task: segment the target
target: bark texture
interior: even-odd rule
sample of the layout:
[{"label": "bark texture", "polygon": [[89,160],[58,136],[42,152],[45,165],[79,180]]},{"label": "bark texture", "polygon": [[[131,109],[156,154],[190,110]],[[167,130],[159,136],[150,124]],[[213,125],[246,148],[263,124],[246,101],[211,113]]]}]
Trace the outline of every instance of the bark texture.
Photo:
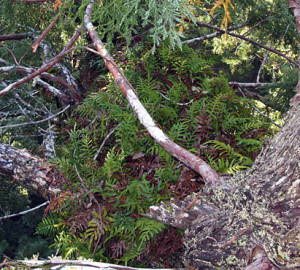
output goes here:
[{"label": "bark texture", "polygon": [[42,159],[31,154],[25,149],[18,149],[9,145],[4,144],[0,144],[0,172],[1,176],[9,177],[13,182],[16,182],[25,187],[35,192],[39,195],[47,199],[52,197],[61,192],[61,188],[66,180],[63,176],[56,171],[52,166],[48,164]]},{"label": "bark texture", "polygon": [[[300,104],[296,101],[286,117],[286,123],[280,132],[271,140],[265,142],[263,150],[256,160],[252,168],[245,172],[236,175],[226,180],[230,189],[218,188],[205,188],[202,193],[192,199],[191,197],[179,202],[173,202],[155,207],[151,207],[149,216],[156,219],[185,230],[185,244],[186,248],[185,259],[185,264],[198,269],[240,269],[249,266],[245,269],[297,269],[300,265],[300,172]],[[257,268],[248,268],[256,260],[259,254],[265,254],[265,258],[259,257],[261,262]],[[259,247],[262,251],[258,252]]]}]

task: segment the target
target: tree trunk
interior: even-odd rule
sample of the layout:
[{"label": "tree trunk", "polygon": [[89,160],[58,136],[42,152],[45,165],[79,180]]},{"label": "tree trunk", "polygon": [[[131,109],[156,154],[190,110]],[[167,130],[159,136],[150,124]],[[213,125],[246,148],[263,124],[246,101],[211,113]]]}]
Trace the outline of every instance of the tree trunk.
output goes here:
[{"label": "tree trunk", "polygon": [[264,143],[264,147],[251,169],[227,179],[230,190],[219,188],[206,188],[196,199],[189,197],[184,200],[152,207],[148,216],[185,230],[185,264],[198,269],[240,269],[250,264],[258,258],[257,254],[265,254],[271,263],[261,262],[257,267],[244,269],[295,269],[300,266],[300,213],[299,209],[300,197],[300,102],[295,101],[286,118],[286,123],[282,129],[272,140],[268,140]]}]

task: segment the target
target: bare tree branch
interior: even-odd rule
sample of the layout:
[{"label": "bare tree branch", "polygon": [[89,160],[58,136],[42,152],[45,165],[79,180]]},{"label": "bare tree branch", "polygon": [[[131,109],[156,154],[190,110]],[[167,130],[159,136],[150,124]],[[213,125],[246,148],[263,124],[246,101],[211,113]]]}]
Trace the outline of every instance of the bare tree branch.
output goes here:
[{"label": "bare tree branch", "polygon": [[[44,72],[40,74],[41,78],[46,79],[59,84],[65,88],[69,90],[69,92],[68,92],[75,101],[82,101],[81,97],[78,93],[73,87],[73,86],[69,84],[61,78],[59,77],[46,72]],[[35,69],[21,66],[13,66],[15,65],[11,66],[0,67],[0,74],[3,73],[15,72],[19,74],[31,74],[35,72]],[[55,92],[59,93],[58,97],[63,97],[64,100],[66,104],[68,104],[72,103],[72,101],[69,96],[57,89],[56,91],[51,91],[50,87],[46,87],[46,83],[42,82],[41,85],[48,89],[52,92],[55,93]],[[38,83],[42,81],[38,80]]]},{"label": "bare tree branch", "polygon": [[115,131],[120,125],[119,123],[118,125],[111,130],[110,131],[107,135],[102,142],[95,155],[93,159],[95,162],[97,159],[97,158],[106,142],[109,138]]},{"label": "bare tree branch", "polygon": [[[268,57],[270,51],[267,51],[265,56],[260,66],[257,76],[256,83],[260,83],[260,76],[263,68]],[[272,41],[271,45],[271,47],[273,43]]]},{"label": "bare tree branch", "polygon": [[[39,269],[46,267],[48,268],[46,269],[65,269],[65,270],[69,269],[96,270],[131,270],[152,270],[154,269],[146,268],[137,268],[118,265],[111,264],[107,263],[88,261],[90,260],[65,260],[54,259],[50,260],[43,261],[39,260],[34,260],[22,261],[12,262],[11,265],[16,266],[18,262],[29,267],[30,267],[34,268],[39,267]],[[173,268],[174,269],[162,268],[158,268],[155,270],[176,270]]]},{"label": "bare tree branch", "polygon": [[33,122],[29,122],[17,124],[15,124],[4,126],[0,126],[0,129],[14,128],[23,126],[39,124],[40,123],[48,121],[56,117],[66,111],[70,106],[69,104],[68,106],[67,106],[62,110],[54,115],[51,116],[47,118],[37,121]]},{"label": "bare tree branch", "polygon": [[249,83],[238,82],[232,81],[234,82],[229,82],[229,85],[232,86],[237,87],[254,88],[273,85],[276,83]]},{"label": "bare tree branch", "polygon": [[200,174],[208,185],[215,186],[225,184],[222,179],[216,171],[202,159],[191,153],[184,148],[178,145],[167,137],[163,132],[155,123],[138,98],[133,87],[124,75],[122,71],[116,63],[115,63],[113,58],[107,50],[102,42],[99,38],[94,26],[91,22],[91,17],[94,4],[94,0],[91,0],[90,4],[87,7],[84,19],[85,26],[99,54],[104,60],[106,66],[113,76],[116,83],[128,101],[139,120],[153,138],[158,143],[170,154]]},{"label": "bare tree branch", "polygon": [[16,87],[36,77],[53,66],[63,58],[69,51],[75,42],[79,37],[81,33],[81,27],[79,27],[79,28],[75,33],[69,42],[62,51],[61,53],[51,60],[45,64],[40,68],[33,73],[11,84],[2,90],[0,92],[0,96],[2,96]]},{"label": "bare tree branch", "polygon": [[[220,36],[224,33],[219,32],[215,32],[213,33],[199,37],[188,40],[186,40],[181,43],[185,44],[184,43],[190,44],[194,42],[195,42],[199,41],[198,42],[213,38],[219,36]],[[240,24],[236,26],[228,29],[228,31],[236,30],[237,29],[241,28],[245,26],[245,24]]]},{"label": "bare tree branch", "polygon": [[[194,22],[199,26],[201,26],[216,30],[222,33],[226,33],[230,35],[246,41],[250,43],[265,49],[278,55],[284,58],[296,66],[299,67],[299,63],[296,62],[284,54],[275,49],[271,48],[253,40],[246,37],[242,35],[240,35],[230,31],[226,31],[216,26],[214,26],[210,24],[198,21]],[[192,21],[188,18],[184,18],[185,21],[190,22]]]},{"label": "bare tree branch", "polygon": [[36,210],[49,204],[49,201],[47,201],[35,207],[21,212],[14,214],[8,215],[1,217],[0,216],[0,220],[2,220],[10,218],[19,216],[24,215],[30,212],[32,212]]},{"label": "bare tree branch", "polygon": [[17,34],[3,35],[0,36],[0,41],[15,40],[21,40],[27,38],[29,36],[30,36],[31,33],[21,33]]},{"label": "bare tree branch", "polygon": [[58,13],[55,18],[54,18],[50,24],[43,32],[38,39],[34,42],[32,46],[33,50],[33,52],[36,52],[37,48],[40,43],[51,29],[52,29],[58,19],[60,14]]},{"label": "bare tree branch", "polygon": [[[275,122],[262,112],[255,106],[249,102],[248,102],[251,107],[261,115],[267,119],[267,120],[271,122],[276,126],[280,128],[283,128]],[[242,92],[241,88],[238,87],[238,89],[245,98],[245,95],[243,91]]]}]

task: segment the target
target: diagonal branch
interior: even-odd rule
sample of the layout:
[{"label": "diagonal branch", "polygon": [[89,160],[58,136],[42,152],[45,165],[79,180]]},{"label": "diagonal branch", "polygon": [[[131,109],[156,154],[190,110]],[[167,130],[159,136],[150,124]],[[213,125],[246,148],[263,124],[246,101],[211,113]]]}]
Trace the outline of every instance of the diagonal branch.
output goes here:
[{"label": "diagonal branch", "polygon": [[92,10],[93,10],[94,0],[91,0],[90,4],[87,7],[84,19],[85,27],[89,34],[99,54],[104,60],[106,66],[111,73],[116,83],[128,101],[139,120],[156,142],[160,144],[167,152],[200,174],[208,185],[215,186],[221,185],[223,180],[215,170],[203,160],[185,149],[174,142],[167,136],[163,132],[155,123],[154,121],[141,103],[135,92],[133,87],[124,75],[119,66],[115,63],[113,58],[107,50],[102,42],[99,38],[94,26],[91,22]]},{"label": "diagonal branch", "polygon": [[54,18],[50,24],[43,32],[33,44],[32,46],[33,50],[33,52],[36,52],[37,48],[40,43],[44,38],[47,34],[52,28],[55,24],[58,19],[60,14],[58,13],[55,18]]},{"label": "diagonal branch", "polygon": [[[209,34],[199,37],[183,41],[182,43],[185,44],[185,43],[190,44],[194,42],[198,42],[203,41],[209,39],[211,39],[218,36],[220,36],[224,33],[219,32],[215,32],[210,34]],[[241,28],[245,26],[245,24],[240,24],[238,25],[228,29],[230,31],[235,30]]]},{"label": "diagonal branch", "polygon": [[15,124],[4,126],[0,126],[0,131],[1,129],[14,128],[23,126],[32,125],[33,125],[48,121],[56,117],[66,111],[70,106],[69,104],[68,106],[67,106],[62,110],[54,115],[52,115],[47,118],[33,122],[29,122],[17,124]]},{"label": "diagonal branch", "polygon": [[[226,31],[216,26],[214,26],[210,24],[198,21],[195,21],[195,23],[199,26],[207,27],[208,28],[213,29],[222,33],[226,33],[237,38],[244,40],[250,43],[265,49],[282,57],[289,61],[291,63],[299,67],[299,63],[296,62],[284,54],[275,49],[271,48],[253,40],[246,37],[242,35],[240,35],[230,31]],[[184,18],[185,21],[190,22],[190,19],[188,18]]]},{"label": "diagonal branch", "polygon": [[8,215],[1,217],[0,216],[0,221],[6,219],[19,216],[24,215],[30,212],[32,212],[36,210],[49,204],[49,201],[47,201],[35,207],[21,212],[14,214]]},{"label": "diagonal branch", "polygon": [[0,96],[4,95],[5,94],[20,85],[31,80],[50,68],[60,61],[71,48],[75,42],[79,37],[81,33],[81,27],[79,27],[79,28],[75,33],[69,42],[62,51],[61,53],[49,61],[40,68],[33,73],[7,86],[7,87],[0,91]]},{"label": "diagonal branch", "polygon": [[[52,75],[52,74],[45,72],[44,72],[40,74],[41,78],[46,79],[59,84],[65,88],[69,90],[69,92],[70,96],[64,93],[57,89],[55,90],[57,91],[52,91],[50,90],[54,88],[45,82],[39,79],[38,78],[37,83],[41,85],[63,100],[66,104],[70,104],[74,102],[74,100],[77,101],[82,101],[81,97],[73,87],[60,77]],[[0,74],[3,73],[10,73],[15,72],[19,74],[31,74],[35,72],[36,71],[32,68],[21,66],[13,66],[15,65],[11,66],[0,67]]]}]

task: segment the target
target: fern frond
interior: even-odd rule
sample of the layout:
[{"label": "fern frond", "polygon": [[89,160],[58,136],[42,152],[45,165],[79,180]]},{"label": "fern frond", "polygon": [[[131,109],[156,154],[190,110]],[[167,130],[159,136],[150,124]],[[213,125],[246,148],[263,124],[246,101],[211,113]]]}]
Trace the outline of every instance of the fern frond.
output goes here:
[{"label": "fern frond", "polygon": [[56,235],[59,231],[60,230],[59,226],[57,226],[59,223],[59,215],[57,214],[52,213],[46,217],[37,225],[36,230],[36,234],[48,236],[52,236]]}]

